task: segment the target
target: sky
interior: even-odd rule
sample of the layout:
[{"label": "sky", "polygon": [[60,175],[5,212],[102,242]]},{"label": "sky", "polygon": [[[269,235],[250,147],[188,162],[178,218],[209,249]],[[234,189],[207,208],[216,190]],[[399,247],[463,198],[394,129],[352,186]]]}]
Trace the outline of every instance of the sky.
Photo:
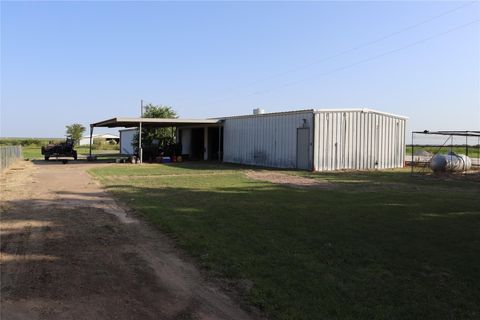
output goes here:
[{"label": "sky", "polygon": [[[141,98],[147,103],[172,106],[183,118],[200,118],[247,114],[259,106],[269,112],[305,109],[340,108],[369,108],[408,116],[408,130],[480,130],[480,2],[167,2],[66,2],[33,2],[1,1],[1,91],[0,136],[5,137],[61,137],[65,135],[65,125],[80,123],[87,127],[91,123],[118,116],[139,116]],[[116,133],[115,128],[98,131]]]}]

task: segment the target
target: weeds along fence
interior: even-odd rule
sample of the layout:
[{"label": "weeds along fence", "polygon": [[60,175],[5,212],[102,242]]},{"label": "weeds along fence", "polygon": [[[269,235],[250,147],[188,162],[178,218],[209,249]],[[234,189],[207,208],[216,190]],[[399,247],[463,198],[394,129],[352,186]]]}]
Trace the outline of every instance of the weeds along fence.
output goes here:
[{"label": "weeds along fence", "polygon": [[19,145],[15,146],[0,146],[0,171],[2,171],[7,168],[15,161],[22,158],[22,147]]}]

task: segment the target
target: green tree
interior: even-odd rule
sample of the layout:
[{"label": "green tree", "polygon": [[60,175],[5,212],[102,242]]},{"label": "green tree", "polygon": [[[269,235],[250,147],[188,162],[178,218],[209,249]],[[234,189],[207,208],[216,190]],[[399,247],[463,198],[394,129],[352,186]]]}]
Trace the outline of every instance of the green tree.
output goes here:
[{"label": "green tree", "polygon": [[66,131],[67,135],[70,135],[74,141],[75,144],[79,144],[81,138],[86,129],[83,125],[76,123],[66,126]]},{"label": "green tree", "polygon": [[[143,147],[151,145],[154,140],[158,141],[159,146],[164,147],[167,145],[175,142],[175,130],[172,130],[172,128],[142,128],[142,143]],[[168,106],[148,104],[144,108],[143,118],[178,118],[176,111],[174,111],[172,107]],[[135,149],[138,149],[138,134],[135,134],[132,145],[133,145]]]}]

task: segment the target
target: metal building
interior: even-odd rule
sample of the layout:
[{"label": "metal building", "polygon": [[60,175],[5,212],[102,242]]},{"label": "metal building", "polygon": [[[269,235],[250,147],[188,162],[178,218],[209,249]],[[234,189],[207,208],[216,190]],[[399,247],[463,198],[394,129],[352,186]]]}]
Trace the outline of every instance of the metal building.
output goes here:
[{"label": "metal building", "polygon": [[299,111],[276,113],[258,114],[225,118],[223,123],[224,129],[224,136],[223,161],[227,162],[270,167],[312,169],[313,141],[313,112],[308,111]]},{"label": "metal building", "polygon": [[283,168],[294,168],[318,171],[348,169],[361,170],[395,168],[402,167],[404,163],[406,117],[368,109],[333,109],[331,110],[308,110],[229,117],[223,119],[224,134],[223,149],[223,161],[228,162],[253,165]]},{"label": "metal building", "polygon": [[[107,142],[112,140],[118,143],[120,138],[118,135],[108,134],[95,134],[97,135],[93,135],[92,138],[94,140],[102,140],[107,141]],[[80,146],[84,146],[89,145],[90,141],[90,136],[82,136],[80,140],[79,139],[79,144]]]},{"label": "metal building", "polygon": [[[176,139],[182,146],[182,158],[186,160],[216,160],[233,163],[282,168],[292,168],[319,171],[348,169],[357,170],[383,169],[400,167],[404,165],[406,117],[368,109],[353,109],[307,110],[273,113],[265,113],[260,109],[256,109],[252,115],[238,116],[209,119],[114,118],[91,124],[90,131],[92,136],[94,127],[119,127],[132,128],[153,127],[167,127],[176,128]],[[135,129],[127,131],[121,131],[121,153],[130,153],[134,151],[127,148],[131,143]],[[141,149],[139,155],[142,160]]]}]

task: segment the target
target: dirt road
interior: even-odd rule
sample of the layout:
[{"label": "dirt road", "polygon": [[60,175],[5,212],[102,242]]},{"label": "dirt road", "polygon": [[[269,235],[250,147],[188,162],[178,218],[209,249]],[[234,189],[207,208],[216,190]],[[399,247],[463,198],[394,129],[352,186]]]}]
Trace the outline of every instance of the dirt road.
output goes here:
[{"label": "dirt road", "polygon": [[192,263],[177,250],[169,239],[127,210],[119,206],[85,171],[93,164],[71,162],[65,166],[59,162],[41,163],[20,162],[2,176],[1,248],[1,319],[216,319],[251,319],[226,292],[205,279]]}]

